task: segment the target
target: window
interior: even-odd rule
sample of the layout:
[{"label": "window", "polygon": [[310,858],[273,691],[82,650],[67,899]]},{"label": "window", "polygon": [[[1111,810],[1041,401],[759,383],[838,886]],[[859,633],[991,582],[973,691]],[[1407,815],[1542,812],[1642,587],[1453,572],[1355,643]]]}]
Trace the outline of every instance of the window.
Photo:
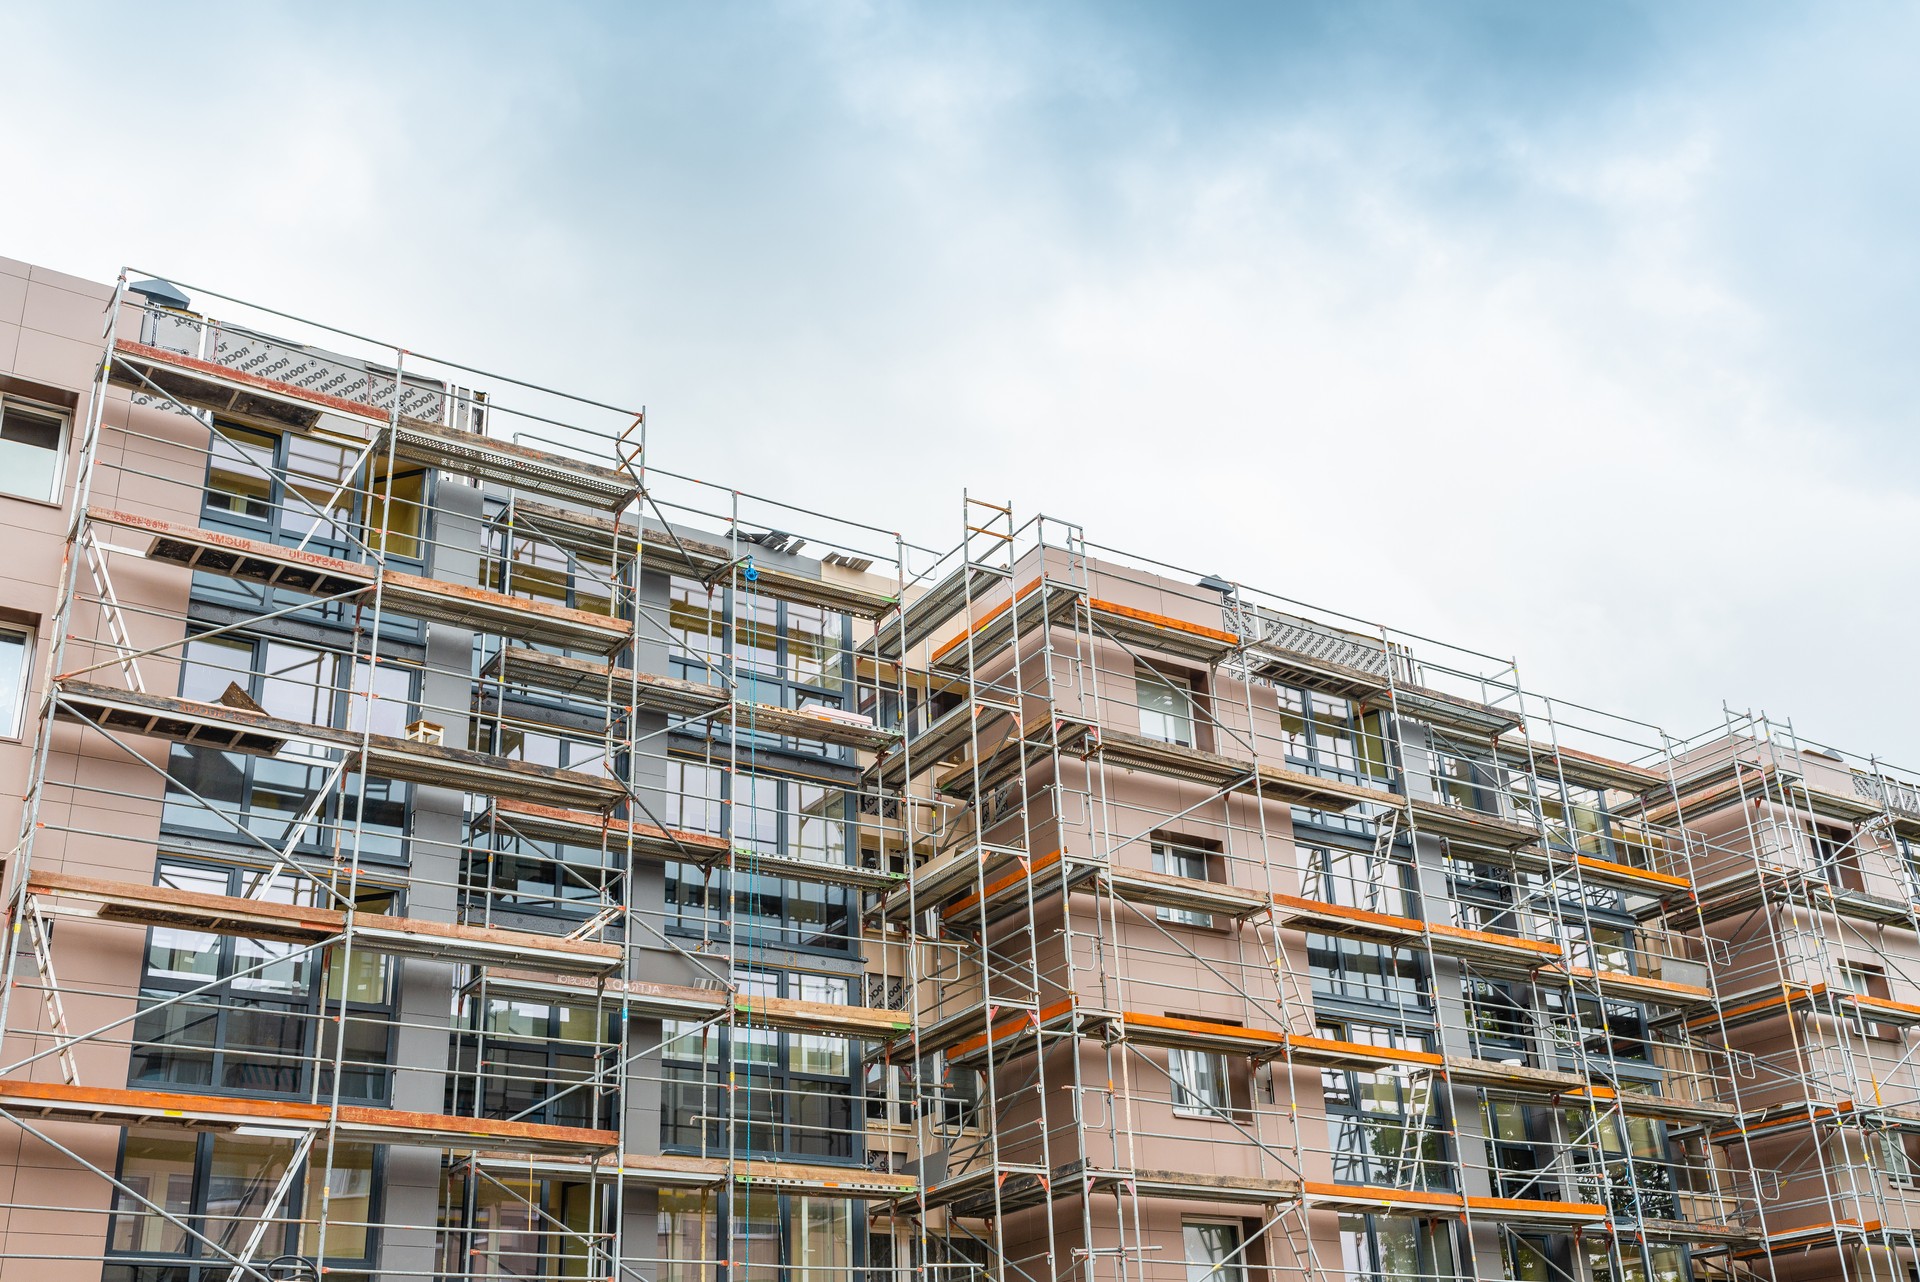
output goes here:
[{"label": "window", "polygon": [[344,551],[356,536],[396,557],[417,561],[424,558],[425,515],[428,505],[428,469],[397,466],[391,477],[391,513],[387,499],[389,480],[383,457],[369,462],[364,472],[357,471],[361,451],[347,442],[297,432],[281,433],[216,419],[212,433],[203,512],[221,523],[249,527],[249,534],[291,544],[320,545],[322,550]]},{"label": "window", "polygon": [[[216,935],[172,927],[150,929],[141,984],[142,1012],[135,1021],[129,1078],[134,1084],[276,1096],[331,1093],[336,1037],[345,1037],[341,1094],[355,1100],[382,1101],[388,1090],[389,958],[370,949],[354,949],[350,970],[339,965],[339,945],[325,953],[285,942]],[[262,886],[265,870],[160,857],[155,882],[164,888],[290,904],[332,903],[309,878],[284,871]],[[359,906],[365,913],[390,910],[392,889],[362,885]],[[157,1004],[214,981],[221,985],[192,998]],[[345,997],[345,1020],[333,1019]]]},{"label": "window", "polygon": [[1205,1223],[1187,1222],[1182,1225],[1182,1230],[1187,1282],[1245,1282],[1246,1273],[1241,1226],[1235,1223]]},{"label": "window", "polygon": [[[1588,1262],[1589,1274],[1596,1282],[1685,1282],[1694,1274],[1688,1263],[1686,1247],[1648,1244],[1618,1251],[1619,1267],[1611,1263],[1615,1252],[1610,1252],[1605,1242],[1587,1240],[1580,1244]],[[1563,1271],[1555,1276],[1567,1276]]]},{"label": "window", "polygon": [[1560,944],[1565,951],[1569,963],[1582,968],[1620,974],[1632,974],[1636,972],[1633,932],[1626,927],[1605,925],[1598,920],[1573,920],[1543,923],[1543,933],[1553,942]]},{"label": "window", "polygon": [[[1519,769],[1498,770],[1483,762],[1474,769],[1487,776],[1498,777],[1504,773],[1512,806],[1522,820],[1536,808],[1546,827],[1549,843],[1556,849],[1626,862],[1629,852],[1613,848],[1620,838],[1614,832],[1601,790],[1565,782],[1556,774],[1544,771],[1537,777]],[[1488,803],[1476,808],[1493,809],[1490,792]],[[1469,762],[1456,762],[1458,769],[1467,769]],[[1462,800],[1458,804],[1473,806],[1472,800]],[[1643,860],[1646,854],[1644,848],[1639,853]]]},{"label": "window", "polygon": [[1506,1197],[1605,1203],[1621,1219],[1672,1220],[1680,1217],[1674,1170],[1669,1160],[1663,1125],[1649,1118],[1628,1118],[1623,1132],[1616,1116],[1579,1109],[1559,1110],[1557,1131],[1564,1139],[1556,1142],[1555,1111],[1514,1101],[1489,1100],[1483,1103],[1491,1156],[1496,1166],[1496,1193]]},{"label": "window", "polygon": [[447,1083],[447,1111],[454,1115],[492,1117],[577,1127],[613,1127],[611,1094],[592,1083],[604,1054],[611,1053],[610,1016],[597,1016],[591,1007],[500,999],[463,1000],[463,1012],[470,1026],[455,1049],[455,1065]]},{"label": "window", "polygon": [[[130,1130],[123,1140],[119,1179],[128,1189],[182,1219],[229,1254],[238,1252],[261,1218],[271,1213],[277,1226],[268,1232],[256,1257],[263,1260],[285,1253],[310,1255],[319,1248],[319,1221],[325,1213],[328,1267],[366,1265],[374,1252],[370,1223],[376,1219],[379,1178],[374,1147],[342,1141],[333,1152],[329,1179],[326,1145],[316,1142],[286,1201],[271,1209],[266,1203],[295,1153],[295,1139],[237,1133],[192,1135],[170,1130]],[[108,1254],[221,1259],[178,1225],[117,1190],[107,1244]],[[102,1276],[110,1282],[186,1275],[182,1272],[109,1265]],[[210,1269],[208,1277],[227,1277],[224,1264]]]},{"label": "window", "polygon": [[[1151,847],[1153,870],[1158,873],[1202,881],[1209,880],[1210,851],[1197,845],[1156,838]],[[1215,923],[1212,914],[1201,910],[1175,908],[1162,906],[1157,909],[1158,921],[1200,927],[1211,927]]]},{"label": "window", "polygon": [[472,1178],[449,1174],[450,1195],[442,1205],[441,1277],[461,1277],[569,1279],[594,1277],[590,1263],[595,1242],[606,1243],[607,1228],[598,1210],[598,1191],[588,1182],[522,1178],[502,1172]]},{"label": "window", "polygon": [[1905,873],[1905,884],[1910,897],[1920,898],[1920,846],[1909,838],[1895,835],[1894,840],[1900,868]]},{"label": "window", "polygon": [[[1578,994],[1570,1012],[1565,991],[1542,987],[1538,992],[1545,1027],[1564,1066],[1576,1064],[1580,1055],[1620,1061],[1651,1061],[1654,1043],[1650,1040],[1645,1008],[1631,1002],[1605,1000]],[[1488,1048],[1508,1055],[1531,1040],[1531,1017],[1514,1000],[1510,989],[1503,985],[1498,990],[1516,1026],[1505,1034],[1505,1046]],[[1490,1027],[1485,1030],[1488,1041],[1502,1035]],[[1482,1032],[1479,1020],[1475,1021],[1476,1037]]]},{"label": "window", "polygon": [[1546,1110],[1529,1107],[1521,1101],[1487,1098],[1481,1104],[1495,1195],[1517,1199],[1555,1200],[1561,1196],[1559,1180],[1553,1172],[1553,1151],[1548,1139],[1551,1124]]},{"label": "window", "polygon": [[64,443],[68,418],[62,411],[0,395],[0,493],[46,502],[59,502],[64,459]]},{"label": "window", "polygon": [[801,781],[727,772],[711,766],[678,760],[667,762],[666,794],[657,810],[668,827],[726,837],[736,849],[736,871],[702,869],[686,863],[668,863],[666,891],[669,923],[678,930],[725,933],[722,909],[731,896],[735,928],[805,946],[846,952],[852,945],[852,896],[847,887],[756,872],[756,856],[781,856],[837,865],[852,863],[847,792],[840,788]]},{"label": "window", "polygon": [[[1449,1225],[1443,1221],[1403,1219],[1398,1217],[1343,1215],[1339,1218],[1343,1276],[1355,1282],[1404,1282],[1418,1278],[1450,1279],[1455,1277],[1453,1242]],[[1543,1273],[1509,1272],[1511,1277],[1529,1279],[1547,1276]]]},{"label": "window", "polygon": [[1383,712],[1362,713],[1349,701],[1330,694],[1275,684],[1279,728],[1285,756],[1294,763],[1322,773],[1367,780],[1388,787],[1391,783],[1390,745]]},{"label": "window", "polygon": [[[731,1091],[736,1120],[732,1140],[742,1150],[772,1156],[791,1155],[851,1162],[857,1155],[854,1073],[859,1060],[844,1037],[752,1027],[668,1020],[664,1025],[664,1090],[662,1112],[662,1144],[670,1149],[704,1151],[728,1145],[724,1093]],[[787,996],[834,1005],[848,1004],[853,990],[849,978],[798,972],[745,972],[738,991],[749,998]]]},{"label": "window", "polygon": [[[1885,970],[1869,964],[1849,961],[1839,963],[1836,968],[1839,985],[1845,992],[1862,997],[1883,1000],[1891,1000],[1891,990]],[[1862,1026],[1867,1036],[1890,1040],[1899,1040],[1900,1032],[1898,1026],[1874,1023],[1862,1019]]]},{"label": "window", "polygon": [[1173,1104],[1176,1112],[1225,1118],[1231,1109],[1227,1060],[1224,1054],[1186,1049],[1176,1049],[1169,1052],[1169,1072],[1173,1088]]},{"label": "window", "polygon": [[1508,1277],[1518,1282],[1552,1282],[1572,1276],[1564,1260],[1566,1254],[1558,1239],[1534,1235],[1524,1235],[1508,1232],[1505,1249]]},{"label": "window", "polygon": [[[611,562],[564,549],[540,538],[515,535],[496,525],[490,525],[485,534],[486,548],[482,584],[494,590],[603,615],[614,614],[614,571]],[[488,511],[504,511],[504,506],[489,502]],[[396,505],[401,494],[395,489]]]},{"label": "window", "polygon": [[[1426,1006],[1425,954],[1419,950],[1309,932],[1305,940],[1314,993],[1372,1002]],[[1421,899],[1413,890],[1414,869],[1400,854],[1381,862],[1370,848],[1307,845],[1297,844],[1302,896],[1333,904],[1413,917],[1420,911]]]},{"label": "window", "polygon": [[[708,588],[697,581],[676,576],[670,579],[668,625],[675,641],[668,658],[671,675],[699,683],[718,685],[731,666],[739,698],[749,703],[798,709],[813,706],[835,709],[845,707],[852,674],[850,665],[851,621],[846,615],[805,604],[784,603],[723,587]],[[715,722],[686,726],[684,733],[722,739],[735,732],[748,752],[775,751],[851,763],[851,750],[795,736],[781,736],[755,728],[747,717],[735,731]],[[874,712],[871,702],[861,711]]]},{"label": "window", "polygon": [[[476,839],[464,857],[464,887],[471,900],[468,910],[476,914],[504,909],[576,918],[588,916],[619,900],[626,859],[623,842],[612,838],[603,850],[599,842],[565,843],[525,838],[506,823],[476,829]],[[575,738],[476,717],[471,726],[470,747],[512,759],[592,775],[610,773],[605,740]]]},{"label": "window", "polygon": [[[1345,1183],[1402,1188],[1446,1188],[1450,1182],[1440,1098],[1430,1077],[1410,1077],[1400,1068],[1385,1067],[1372,1071],[1323,1068],[1322,1082],[1335,1180]],[[1378,1024],[1356,1023],[1322,1023],[1317,1034],[1333,1040],[1407,1050],[1430,1050],[1428,1035]]]},{"label": "window", "polygon": [[1136,691],[1142,737],[1182,746],[1194,746],[1194,708],[1191,688],[1183,683],[1179,684],[1150,670],[1141,669],[1136,672]]},{"label": "window", "polygon": [[[237,685],[273,716],[306,723],[359,729],[369,717],[373,733],[398,736],[411,718],[413,674],[389,661],[374,665],[329,651],[280,641],[228,635],[190,639],[184,650],[180,682],[181,698],[216,703],[230,684]],[[308,812],[336,764],[337,750],[290,743],[273,757],[221,752],[208,747],[174,744],[167,769],[172,782],[162,820],[168,827],[232,839],[236,824],[276,847],[284,843]],[[358,829],[362,856],[387,861],[403,860],[409,784],[369,776],[364,782],[365,823]],[[297,849],[330,852],[336,836],[351,842],[362,795],[361,776],[349,773],[333,786],[302,833]]]},{"label": "window", "polygon": [[1413,888],[1413,870],[1408,856],[1411,847],[1405,845],[1384,859],[1371,847],[1300,844],[1296,845],[1302,895],[1325,903],[1411,917],[1419,916],[1420,898]]},{"label": "window", "polygon": [[[660,1282],[712,1282],[720,1259],[730,1259],[733,1275],[748,1282],[843,1282],[855,1275],[853,1251],[856,1217],[853,1204],[844,1199],[792,1196],[752,1190],[723,1201],[707,1193],[665,1190],[658,1195],[658,1257]],[[868,1276],[887,1276],[871,1270],[876,1261],[869,1260]],[[732,1239],[730,1249],[722,1250],[724,1237]]]},{"label": "window", "polygon": [[1863,888],[1857,853],[1854,848],[1851,835],[1843,831],[1819,826],[1811,826],[1809,835],[1814,857],[1814,874],[1832,886],[1858,890]]},{"label": "window", "polygon": [[28,696],[32,646],[32,635],[22,629],[0,627],[0,738],[18,738],[22,733]]},{"label": "window", "polygon": [[1909,1188],[1920,1186],[1920,1137],[1891,1131],[1873,1132],[1875,1147],[1875,1163],[1892,1185]]},{"label": "window", "polygon": [[1434,785],[1439,801],[1456,808],[1497,814],[1499,807],[1490,790],[1484,786],[1490,768],[1487,763],[1475,761],[1464,756],[1436,751],[1433,755]]}]

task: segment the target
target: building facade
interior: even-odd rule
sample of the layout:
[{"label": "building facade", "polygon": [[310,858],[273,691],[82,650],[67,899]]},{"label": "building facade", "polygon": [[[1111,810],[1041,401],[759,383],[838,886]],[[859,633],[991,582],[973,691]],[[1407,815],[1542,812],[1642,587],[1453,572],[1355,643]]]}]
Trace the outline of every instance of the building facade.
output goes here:
[{"label": "building facade", "polygon": [[1919,1256],[1920,1077],[1908,1061],[1920,1024],[1920,797],[1913,777],[1739,716],[1691,739],[1529,692],[1511,664],[1089,544],[1079,528],[966,496],[948,549],[676,475],[649,460],[644,416],[154,281],[88,282],[0,259],[0,515],[11,548],[0,598],[0,801],[13,946],[0,1016],[0,1277],[196,1282],[236,1278],[585,1278],[685,1282],[1028,1280],[1910,1278]]}]

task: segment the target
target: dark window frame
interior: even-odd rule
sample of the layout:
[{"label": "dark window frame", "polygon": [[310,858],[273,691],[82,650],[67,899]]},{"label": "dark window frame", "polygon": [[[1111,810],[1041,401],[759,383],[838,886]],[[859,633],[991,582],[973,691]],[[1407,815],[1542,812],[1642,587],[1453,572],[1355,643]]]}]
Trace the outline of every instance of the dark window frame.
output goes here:
[{"label": "dark window frame", "polygon": [[[325,779],[337,761],[333,757],[266,758],[196,745],[173,744],[168,757],[168,775],[211,801],[253,831],[249,818],[258,818],[255,795],[264,771],[305,769],[311,784]],[[357,669],[367,659],[302,640],[240,632],[203,639],[225,648],[252,647],[246,671],[206,664],[205,670],[227,673],[255,703],[264,703],[266,682],[286,679],[267,671],[269,648],[277,645],[311,654],[331,668],[327,725],[350,726]],[[398,825],[370,821],[366,828],[374,840],[362,842],[361,859],[379,865],[406,865],[410,859],[413,789],[410,784],[370,775],[364,780],[369,811],[376,805],[398,810]],[[329,853],[328,833],[351,831],[361,792],[360,772],[348,771],[341,778],[294,850],[319,857]],[[183,794],[162,804],[162,832],[239,843],[245,840],[198,803]],[[180,774],[224,768],[237,773],[237,797],[213,797]],[[378,675],[405,673],[407,684],[405,720],[411,720],[419,706],[419,674],[383,661],[372,669]],[[193,647],[204,638],[191,634],[182,653],[180,684],[183,694],[194,674]],[[260,838],[278,847],[286,831],[271,832]],[[299,812],[283,812],[288,825],[297,819]]]},{"label": "dark window frame", "polygon": [[[304,1100],[316,1090],[331,1096],[332,1048],[326,1044],[339,1026],[330,1016],[342,1013],[360,1034],[379,1029],[381,1046],[344,1060],[351,1081],[372,1084],[361,1091],[342,1083],[341,1097],[358,1103],[383,1104],[391,1095],[397,972],[392,958],[383,959],[383,991],[380,1001],[354,1000],[343,986],[344,1001],[328,995],[330,962],[337,962],[342,944],[308,954],[305,992],[298,995],[234,989],[234,973],[249,968],[238,956],[245,937],[162,927],[149,929],[141,956],[140,997],[161,1000],[198,988],[219,976],[221,984],[196,997],[135,1017],[127,1082],[134,1088],[187,1090],[196,1093]],[[293,1063],[276,1067],[269,1051],[267,1072],[293,1074],[284,1087],[256,1078],[232,1084],[228,1079],[233,1068],[247,1071],[246,1046],[229,1032],[236,1020],[255,1012],[290,1021],[298,1034],[296,1046],[281,1057]],[[156,929],[177,929],[188,935],[211,935],[215,976],[179,978],[152,972]],[[253,880],[270,869],[164,851],[155,861],[155,885],[171,871],[226,876],[228,895],[244,898]],[[211,1037],[183,1045],[180,1058],[165,1056],[166,1038],[184,1017],[195,1022],[212,1020]],[[404,891],[397,885],[367,882],[358,887],[364,904],[398,913]],[[140,1065],[146,1052],[170,1063],[193,1064],[204,1053],[205,1081],[163,1071],[143,1076]],[[283,880],[300,877],[283,871]]]},{"label": "dark window frame", "polygon": [[[758,1157],[852,1166],[865,1163],[865,1095],[861,1058],[853,1039],[841,1039],[848,1069],[842,1074],[827,1074],[795,1066],[796,1038],[828,1036],[762,1028],[732,1028],[724,1022],[664,1021],[662,1062],[663,1091],[661,1142],[665,1152],[698,1153],[727,1148],[728,1138],[720,1107],[723,1096],[750,1100],[754,1082],[778,1113],[734,1127],[733,1147]],[[859,976],[767,969],[741,972],[772,991],[764,995],[786,997],[802,991],[805,979],[816,979],[845,984],[845,998],[854,998]],[[821,1126],[795,1116],[796,1104],[810,1094],[839,1101],[844,1115]],[[772,1061],[734,1057],[735,1033],[744,1034],[748,1044],[773,1047]],[[770,1135],[774,1143],[754,1142]]]},{"label": "dark window frame", "polygon": [[[231,1265],[217,1257],[210,1257],[203,1245],[188,1237],[180,1254],[116,1249],[112,1244],[122,1218],[145,1219],[153,1214],[136,1205],[125,1210],[118,1209],[118,1192],[113,1199],[103,1249],[103,1281],[116,1282],[122,1270],[128,1282],[143,1282],[153,1271],[182,1269],[192,1282],[228,1282]],[[367,1222],[367,1250],[360,1256],[328,1255],[323,1263],[328,1270],[355,1273],[371,1269],[380,1257],[384,1209],[386,1145],[376,1144],[371,1147],[371,1170]],[[213,1151],[220,1132],[194,1133],[195,1153],[191,1168],[190,1209],[184,1217],[199,1232],[220,1240],[206,1219],[212,1188]],[[324,1170],[325,1150],[316,1140],[304,1171],[294,1182],[277,1212],[283,1217],[298,1217],[305,1208],[308,1184]],[[269,1236],[255,1258],[260,1262],[298,1250],[301,1224],[289,1224],[277,1249]],[[116,1151],[115,1178],[124,1180],[129,1131],[123,1128]],[[181,1282],[173,1272],[165,1272],[168,1282]],[[165,1261],[158,1266],[147,1266],[146,1261]]]}]

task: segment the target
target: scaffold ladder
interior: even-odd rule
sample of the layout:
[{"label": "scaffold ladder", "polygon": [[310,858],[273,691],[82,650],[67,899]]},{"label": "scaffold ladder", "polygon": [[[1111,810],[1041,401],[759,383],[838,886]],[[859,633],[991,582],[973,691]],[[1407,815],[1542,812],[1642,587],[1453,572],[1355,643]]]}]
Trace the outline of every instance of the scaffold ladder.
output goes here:
[{"label": "scaffold ladder", "polygon": [[51,1032],[61,1042],[58,1058],[64,1080],[69,1084],[79,1085],[79,1075],[51,953],[51,930],[35,896],[29,895],[25,897],[25,913],[29,940],[41,986],[43,1002]]},{"label": "scaffold ladder", "polygon": [[98,545],[95,528],[89,522],[84,529],[81,544],[88,570],[111,641],[121,656],[119,660],[123,673],[134,691],[144,693],[144,683],[137,660],[136,651],[105,562],[104,552]]}]

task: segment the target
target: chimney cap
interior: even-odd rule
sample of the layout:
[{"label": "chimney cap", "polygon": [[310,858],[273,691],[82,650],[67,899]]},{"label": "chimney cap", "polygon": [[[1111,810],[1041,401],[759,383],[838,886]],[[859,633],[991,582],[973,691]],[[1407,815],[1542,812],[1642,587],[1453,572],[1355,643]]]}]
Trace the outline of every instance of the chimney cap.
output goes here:
[{"label": "chimney cap", "polygon": [[172,284],[161,280],[154,279],[134,282],[128,286],[129,291],[141,295],[153,304],[176,310],[189,310],[191,299]]}]

